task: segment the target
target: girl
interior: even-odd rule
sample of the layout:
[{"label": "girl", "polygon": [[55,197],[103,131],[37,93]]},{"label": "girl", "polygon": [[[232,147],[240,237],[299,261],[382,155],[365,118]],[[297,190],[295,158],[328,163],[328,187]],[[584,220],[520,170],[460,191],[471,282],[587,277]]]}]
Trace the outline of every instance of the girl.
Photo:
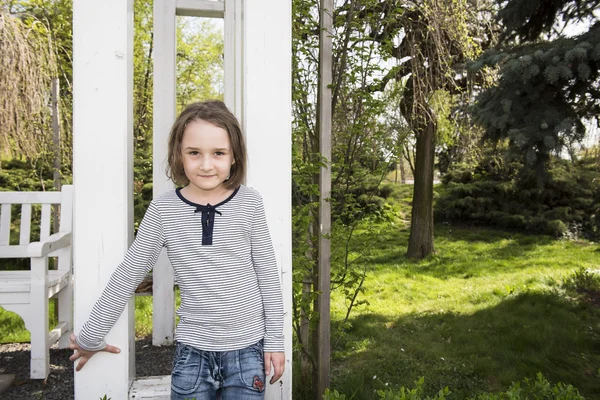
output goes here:
[{"label": "girl", "polygon": [[272,385],[280,378],[284,369],[283,306],[279,276],[261,197],[256,191],[243,185],[246,167],[246,150],[240,126],[234,115],[218,100],[189,105],[176,120],[170,132],[167,175],[177,184],[184,187],[165,193],[151,202],[141,223],[135,240],[129,249],[123,262],[118,266],[78,336],[71,336],[72,361],[79,360],[76,370],[82,369],[92,356],[99,351],[118,353],[119,349],[105,343],[103,339],[115,323],[133,292],[156,261],[162,248],[166,247],[181,294],[172,376],[171,399],[215,399],[218,394],[224,400],[263,398],[265,377],[273,366]]}]

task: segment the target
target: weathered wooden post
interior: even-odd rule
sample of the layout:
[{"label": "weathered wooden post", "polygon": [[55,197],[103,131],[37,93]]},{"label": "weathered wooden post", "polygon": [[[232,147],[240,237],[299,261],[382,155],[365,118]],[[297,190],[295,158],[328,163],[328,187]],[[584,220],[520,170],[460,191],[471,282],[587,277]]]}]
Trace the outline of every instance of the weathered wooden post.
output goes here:
[{"label": "weathered wooden post", "polygon": [[318,358],[317,385],[317,396],[321,398],[330,383],[330,267],[331,251],[330,247],[331,223],[331,206],[330,202],[331,192],[331,140],[332,118],[331,88],[332,78],[332,48],[333,14],[333,0],[321,0],[320,5],[319,67],[319,85],[318,92],[319,112],[318,123],[320,155],[326,160],[325,165],[321,166],[319,178],[320,199],[319,208],[319,228],[318,287],[317,310],[319,314],[317,360]]}]

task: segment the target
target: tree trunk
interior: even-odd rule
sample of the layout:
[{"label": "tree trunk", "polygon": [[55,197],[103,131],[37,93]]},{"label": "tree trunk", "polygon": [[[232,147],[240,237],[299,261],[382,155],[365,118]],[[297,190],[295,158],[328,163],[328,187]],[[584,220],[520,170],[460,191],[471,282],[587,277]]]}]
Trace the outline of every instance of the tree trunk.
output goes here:
[{"label": "tree trunk", "polygon": [[406,184],[406,173],[404,163],[404,158],[401,154],[401,157],[399,157],[399,166],[401,181],[402,184]]},{"label": "tree trunk", "polygon": [[421,259],[434,252],[433,219],[433,178],[434,152],[436,128],[434,121],[427,121],[429,122],[419,123],[417,132],[414,180],[414,190],[412,208],[411,226],[407,254],[409,258]]}]

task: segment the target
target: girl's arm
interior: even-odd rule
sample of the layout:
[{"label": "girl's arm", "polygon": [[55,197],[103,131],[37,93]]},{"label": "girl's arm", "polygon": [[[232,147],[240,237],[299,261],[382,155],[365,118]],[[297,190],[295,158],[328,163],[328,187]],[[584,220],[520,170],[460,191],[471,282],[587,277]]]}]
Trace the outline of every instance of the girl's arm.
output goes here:
[{"label": "girl's arm", "polygon": [[284,352],[283,317],[284,317],[282,293],[279,272],[267,223],[262,198],[257,193],[257,203],[252,222],[251,233],[251,238],[252,258],[258,281],[264,307],[266,332],[264,340],[264,352]]},{"label": "girl's arm", "polygon": [[148,208],[138,230],[135,240],[128,250],[123,261],[113,273],[105,289],[93,308],[87,322],[83,326],[81,331],[76,340],[78,346],[87,351],[96,351],[104,349],[106,345],[104,338],[123,311],[127,302],[145,276],[155,263],[165,242],[159,210],[153,200]]}]

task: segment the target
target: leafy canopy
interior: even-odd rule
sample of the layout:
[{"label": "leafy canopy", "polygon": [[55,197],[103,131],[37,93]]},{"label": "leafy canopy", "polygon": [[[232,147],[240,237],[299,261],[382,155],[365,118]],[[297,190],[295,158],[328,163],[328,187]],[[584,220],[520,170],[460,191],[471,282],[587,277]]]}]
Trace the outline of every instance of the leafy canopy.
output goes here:
[{"label": "leafy canopy", "polygon": [[[578,1],[560,0],[511,0],[497,2],[501,8],[498,15],[503,28],[500,44],[482,55],[471,67],[471,71],[481,71],[488,67],[500,69],[497,85],[481,92],[472,111],[476,122],[484,128],[488,139],[497,140],[508,139],[512,149],[524,158],[526,166],[543,166],[553,153],[557,154],[566,146],[571,146],[584,138],[586,130],[585,122],[594,119],[600,112],[599,68],[600,64],[600,23],[593,12],[600,4],[599,0]],[[589,29],[576,37],[567,37],[559,28],[576,23],[588,23]]]}]

